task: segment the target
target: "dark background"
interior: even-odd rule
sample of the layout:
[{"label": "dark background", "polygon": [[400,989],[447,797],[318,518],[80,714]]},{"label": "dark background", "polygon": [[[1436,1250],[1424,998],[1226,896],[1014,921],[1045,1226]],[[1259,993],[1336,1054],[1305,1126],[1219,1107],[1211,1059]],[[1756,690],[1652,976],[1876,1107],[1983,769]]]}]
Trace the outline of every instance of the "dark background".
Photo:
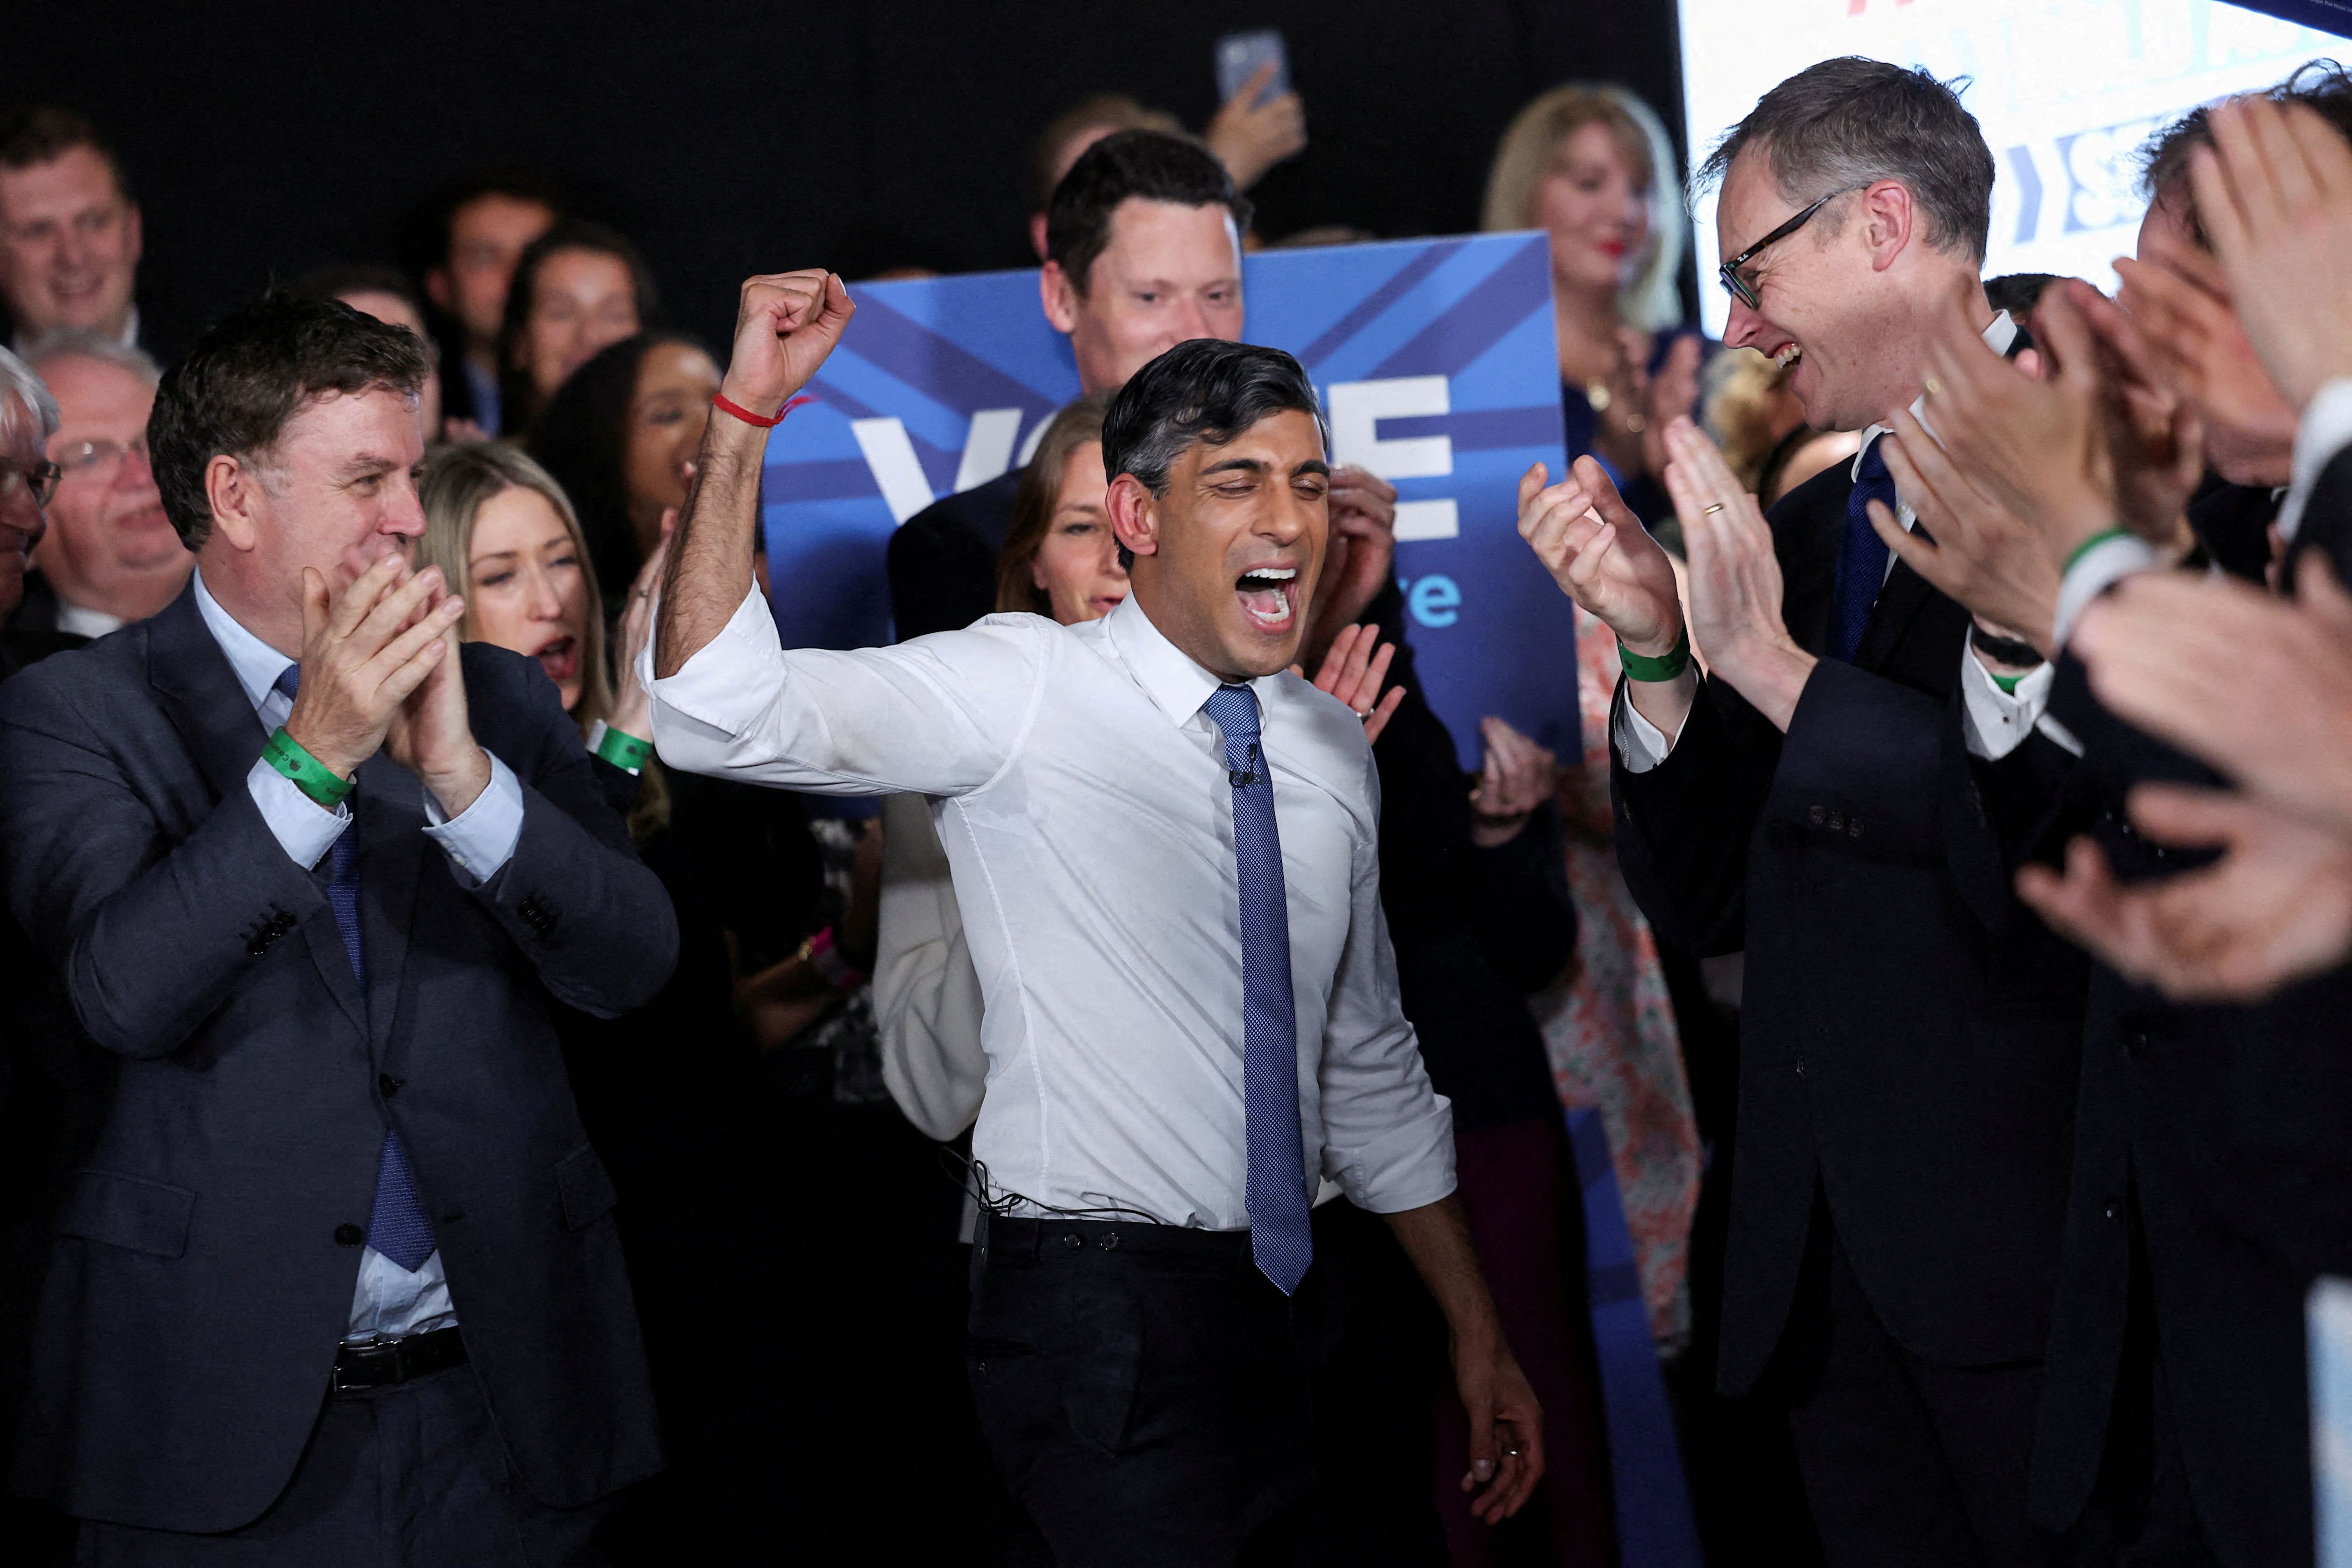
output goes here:
[{"label": "dark background", "polygon": [[1214,107],[1213,39],[1243,27],[1279,26],[1306,108],[1311,145],[1254,191],[1265,237],[1339,222],[1391,237],[1475,229],[1488,158],[1508,117],[1535,92],[1570,79],[1614,79],[1635,89],[1680,136],[1678,61],[1672,0],[1303,0],[1291,4],[916,3],[896,0],[715,5],[583,0],[557,6],[424,0],[404,5],[291,4],[131,5],[8,0],[0,101],[58,101],[93,116],[121,144],[145,216],[148,284],[178,335],[266,284],[326,262],[401,260],[402,222],[451,176],[486,164],[540,167],[577,183],[589,213],[615,220],[646,247],[674,321],[719,342],[729,332],[737,283],[750,272],[815,265],[866,271],[905,261],[957,270],[1034,265],[1024,231],[1029,150],[1043,126],[1089,91],[1124,90],[1201,130]]}]

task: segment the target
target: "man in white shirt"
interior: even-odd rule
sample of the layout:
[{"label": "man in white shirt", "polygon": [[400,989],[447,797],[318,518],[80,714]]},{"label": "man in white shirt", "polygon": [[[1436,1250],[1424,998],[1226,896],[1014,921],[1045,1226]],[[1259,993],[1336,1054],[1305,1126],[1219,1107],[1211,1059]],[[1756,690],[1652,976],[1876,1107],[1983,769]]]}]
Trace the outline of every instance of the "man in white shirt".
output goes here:
[{"label": "man in white shirt", "polygon": [[970,1365],[984,1431],[1015,1494],[1061,1563],[1195,1563],[1304,1550],[1312,1537],[1316,1484],[1307,1353],[1319,1307],[1307,1206],[1324,1174],[1389,1221],[1449,1318],[1483,1516],[1513,1512],[1539,1476],[1539,1415],[1501,1332],[1454,1203],[1449,1109],[1431,1089],[1402,1015],[1378,899],[1375,773],[1357,716],[1288,673],[1323,554],[1330,477],[1311,386],[1287,354],[1204,339],[1179,345],[1136,374],[1111,406],[1104,439],[1115,531],[1132,562],[1132,596],[1103,620],[1065,629],[1039,616],[1003,616],[884,650],[784,652],[752,585],[751,538],[767,426],[835,343],[851,309],[837,279],[803,272],[749,280],[697,494],[678,529],[650,672],[656,742],[671,766],[821,792],[931,795],[983,990],[990,1080],[973,1149],[991,1206],[976,1241]]},{"label": "man in white shirt", "polygon": [[2041,1563],[2063,1547],[2030,1520],[2026,1479],[2063,1226],[2085,980],[2081,957],[2035,923],[2009,888],[2008,864],[2075,761],[2065,739],[2041,724],[2051,670],[1984,653],[1973,618],[1889,549],[1914,521],[1888,429],[1910,450],[1926,346],[1939,323],[1960,315],[1998,353],[2015,336],[1979,283],[1994,166],[1978,127],[1950,89],[1922,72],[1853,58],[1822,62],[1778,85],[1720,142],[1702,176],[1719,179],[1719,275],[1733,298],[1726,340],[1794,365],[1790,386],[1815,428],[1865,429],[1862,452],[1783,497],[1768,520],[1688,420],[1668,427],[1669,482],[1689,552],[1688,625],[1672,564],[1588,459],[1549,489],[1539,467],[1523,481],[1521,530],[1563,588],[1616,631],[1626,667],[1611,724],[1618,851],[1631,888],[1661,936],[1704,955],[1746,950],[1740,1085],[1720,1373],[1726,1394],[1762,1387],[1787,1405],[1816,1521],[1832,1563]]},{"label": "man in white shirt", "polygon": [[50,528],[37,553],[18,626],[91,639],[155,614],[180,594],[195,564],[165,514],[149,458],[146,428],[161,372],[144,353],[84,329],[68,329],[41,339],[28,359],[60,404],[60,426],[48,442],[48,454],[62,471],[48,510]]}]

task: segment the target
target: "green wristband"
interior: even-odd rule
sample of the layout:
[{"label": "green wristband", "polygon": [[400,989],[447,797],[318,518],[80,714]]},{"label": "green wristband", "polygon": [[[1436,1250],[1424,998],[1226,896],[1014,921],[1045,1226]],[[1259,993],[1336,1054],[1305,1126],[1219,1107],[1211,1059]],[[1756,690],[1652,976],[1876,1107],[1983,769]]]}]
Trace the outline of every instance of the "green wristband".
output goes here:
[{"label": "green wristband", "polygon": [[2077,547],[2068,557],[2062,573],[2070,572],[2092,550],[2112,539],[2130,537],[2129,531],[2119,527],[2110,527],[2093,535]]},{"label": "green wristband", "polygon": [[632,774],[639,773],[647,761],[653,756],[655,748],[651,742],[623,732],[599,721],[599,733],[593,747],[594,755]]},{"label": "green wristband", "polygon": [[273,769],[294,784],[309,798],[326,810],[336,810],[355,789],[355,780],[341,777],[295,741],[281,725],[269,738],[261,754]]},{"label": "green wristband", "polygon": [[1650,683],[1660,683],[1676,679],[1688,666],[1690,647],[1686,626],[1672,650],[1664,657],[1649,657],[1633,653],[1620,641],[1619,646],[1622,671],[1630,679]]}]

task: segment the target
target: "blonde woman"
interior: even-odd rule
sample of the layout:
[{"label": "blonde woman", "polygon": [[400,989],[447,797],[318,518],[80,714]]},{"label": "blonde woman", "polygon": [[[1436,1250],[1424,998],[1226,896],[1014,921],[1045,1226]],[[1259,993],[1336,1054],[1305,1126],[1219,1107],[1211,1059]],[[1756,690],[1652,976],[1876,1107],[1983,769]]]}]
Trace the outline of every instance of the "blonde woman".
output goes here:
[{"label": "blonde woman", "polygon": [[[428,527],[417,548],[417,565],[439,565],[453,590],[467,599],[462,635],[537,658],[593,751],[626,773],[637,775],[650,755],[649,701],[635,678],[634,657],[651,627],[650,597],[634,597],[621,624],[625,655],[616,669],[607,661],[602,599],[578,519],[562,487],[537,462],[510,446],[479,443],[445,447],[430,460],[419,488]],[[636,588],[650,589],[660,558],[658,551],[639,576]]]},{"label": "blonde woman", "polygon": [[1687,228],[1673,149],[1656,115],[1633,93],[1612,84],[1571,83],[1538,96],[1515,117],[1498,146],[1486,190],[1482,227],[1491,232],[1541,228],[1549,235],[1568,455],[1590,452],[1609,467],[1631,506],[1644,518],[1671,515],[1656,482],[1664,468],[1663,429],[1669,419],[1694,407],[1705,343],[1682,321],[1678,282]]}]

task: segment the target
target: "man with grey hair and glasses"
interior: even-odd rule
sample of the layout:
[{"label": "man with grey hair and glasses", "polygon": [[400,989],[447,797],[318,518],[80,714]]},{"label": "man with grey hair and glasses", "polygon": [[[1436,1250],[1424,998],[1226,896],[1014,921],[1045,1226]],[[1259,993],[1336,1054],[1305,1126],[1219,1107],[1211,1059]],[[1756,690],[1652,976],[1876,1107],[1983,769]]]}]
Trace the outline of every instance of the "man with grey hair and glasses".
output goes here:
[{"label": "man with grey hair and glasses", "polygon": [[1624,668],[1611,724],[1619,858],[1639,903],[1662,934],[1705,955],[1746,951],[1741,1087],[1718,1382],[1727,1394],[1759,1390],[1786,1405],[1821,1537],[1832,1563],[2024,1564],[2092,1560],[2105,1519],[2053,1538],[2029,1520],[2027,1479],[2065,1208],[2084,991],[2084,960],[2018,904],[2009,884],[2015,852],[2075,761],[2067,737],[2041,723],[2053,675],[2036,647],[1971,616],[1889,552],[1913,523],[1911,470],[1885,432],[1915,433],[1926,342],[1951,321],[2007,353],[2019,334],[1981,288],[1994,163],[1976,122],[1945,83],[1886,63],[1848,58],[1818,63],[1773,89],[1718,143],[1699,178],[1718,183],[1718,275],[1732,298],[1726,340],[1792,368],[1790,386],[1815,428],[1864,431],[1863,449],[1762,512],[1687,419],[1668,427],[1669,485],[1689,552],[1687,616],[1669,561],[1589,458],[1549,488],[1540,465],[1522,482],[1521,531],[1562,587],[1617,634]]},{"label": "man with grey hair and glasses", "polygon": [[194,555],[183,546],[163,509],[149,458],[146,428],[161,374],[145,352],[86,329],[67,328],[42,337],[26,355],[57,400],[61,420],[46,448],[61,471],[47,510],[50,530],[37,553],[16,624],[17,630],[53,632],[78,641],[101,636],[156,613],[178,595],[194,565]]}]

